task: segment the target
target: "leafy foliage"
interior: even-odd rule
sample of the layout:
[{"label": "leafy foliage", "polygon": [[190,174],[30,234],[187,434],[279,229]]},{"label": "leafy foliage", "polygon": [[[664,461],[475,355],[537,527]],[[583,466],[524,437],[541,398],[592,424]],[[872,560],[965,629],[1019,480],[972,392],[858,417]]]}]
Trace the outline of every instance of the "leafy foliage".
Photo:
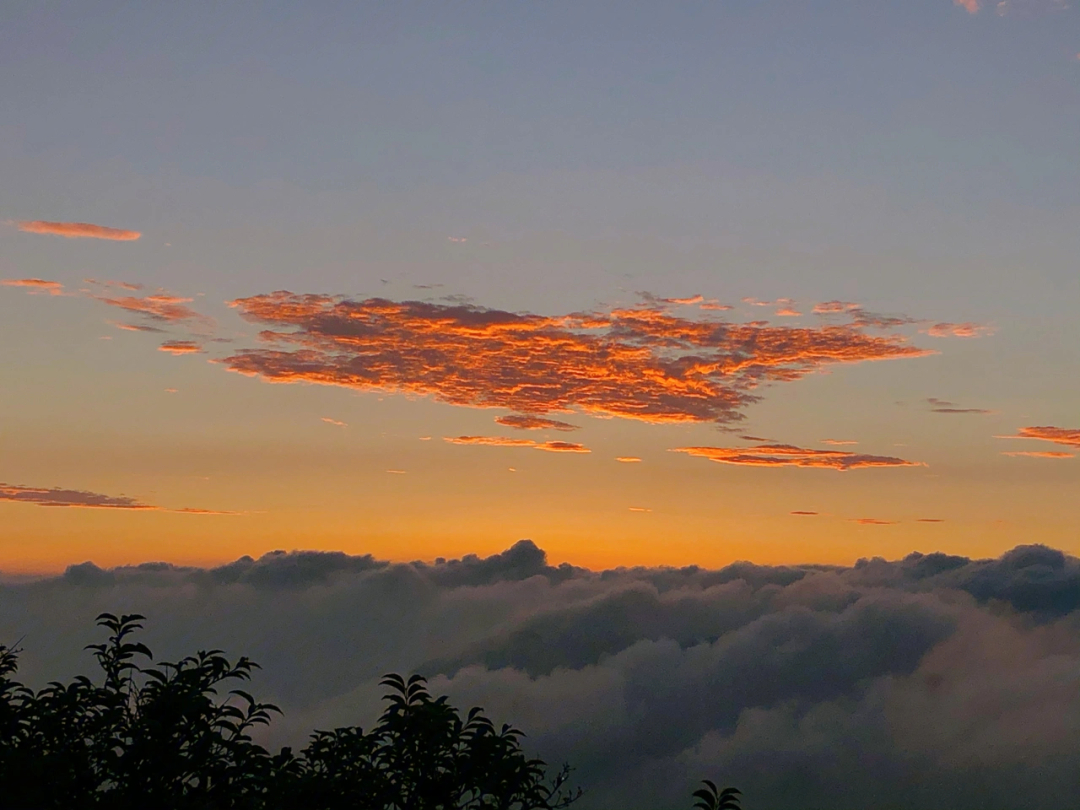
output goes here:
[{"label": "leafy foliage", "polygon": [[[386,707],[374,728],[347,727],[315,731],[299,754],[286,747],[274,755],[253,740],[252,731],[271,722],[279,707],[258,701],[240,687],[259,666],[243,656],[233,663],[219,650],[203,651],[175,662],[152,662],[151,649],[131,638],[143,626],[144,616],[104,614],[96,622],[110,633],[105,643],[89,645],[102,673],[100,684],[82,675],[67,684],[52,682],[36,693],[14,680],[20,648],[0,645],[0,807],[18,810],[134,810],[149,807],[171,810],[562,810],[571,806],[583,793],[568,787],[568,765],[550,775],[543,760],[527,758],[521,747],[522,731],[505,724],[499,729],[475,706],[464,717],[442,697],[431,697],[422,676],[385,675]],[[718,793],[714,783],[705,782],[709,789],[695,792],[699,810],[739,810],[738,791],[730,788]]]}]

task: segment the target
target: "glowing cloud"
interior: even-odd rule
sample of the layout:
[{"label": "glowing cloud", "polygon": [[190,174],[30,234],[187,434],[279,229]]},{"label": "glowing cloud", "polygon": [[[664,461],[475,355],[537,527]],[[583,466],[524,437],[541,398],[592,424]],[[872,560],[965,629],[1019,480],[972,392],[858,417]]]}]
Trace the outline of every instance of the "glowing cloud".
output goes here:
[{"label": "glowing cloud", "polygon": [[33,278],[27,278],[25,279],[8,279],[0,280],[0,285],[14,287],[20,287],[32,294],[46,294],[56,296],[63,295],[63,285],[59,282]]},{"label": "glowing cloud", "polygon": [[833,446],[845,446],[856,445],[859,443],[854,440],[846,440],[824,439],[820,443]]},{"label": "glowing cloud", "polygon": [[634,512],[643,513],[647,513],[652,512],[652,508],[640,507],[629,507],[629,511]]},{"label": "glowing cloud", "polygon": [[259,335],[268,348],[244,349],[222,361],[230,370],[279,383],[318,383],[364,390],[428,396],[458,406],[503,408],[528,415],[576,410],[599,416],[615,416],[655,423],[737,421],[743,408],[761,397],[751,392],[763,384],[796,380],[827,365],[924,356],[933,352],[913,346],[904,336],[870,336],[856,324],[796,328],[772,326],[762,322],[728,323],[680,318],[656,306],[553,317],[500,311],[462,303],[396,302],[379,298],[356,301],[323,295],[298,295],[283,291],[232,301],[245,319],[273,327]]},{"label": "glowing cloud", "polygon": [[578,426],[561,421],[530,415],[508,415],[494,418],[496,423],[516,429],[524,430],[551,429],[562,431],[571,431],[579,429]]},{"label": "glowing cloud", "polygon": [[832,469],[842,471],[853,469],[880,467],[903,467],[926,466],[920,462],[913,462],[893,457],[868,455],[841,451],[807,449],[785,444],[770,444],[744,448],[722,447],[691,447],[673,448],[670,452],[679,452],[726,464],[766,467],[791,467]]},{"label": "glowing cloud", "polygon": [[970,14],[977,14],[981,7],[981,0],[953,0],[955,6],[962,7]]},{"label": "glowing cloud", "polygon": [[932,337],[953,337],[972,338],[992,334],[993,328],[969,322],[959,323],[938,322],[921,331]]},{"label": "glowing cloud", "polygon": [[328,417],[322,417],[321,421],[328,424],[339,427],[347,427],[347,423],[343,421],[336,420],[332,418]]},{"label": "glowing cloud", "polygon": [[131,241],[138,240],[142,234],[138,231],[126,230],[78,222],[21,221],[17,223],[19,230],[28,233],[55,235],[70,238],[92,238],[116,241]]},{"label": "glowing cloud", "polygon": [[1056,459],[1074,458],[1075,454],[1067,452],[1057,451],[1003,451],[1002,455],[1017,457],[1026,457]]},{"label": "glowing cloud", "polygon": [[1072,429],[1050,426],[1020,427],[1018,434],[1011,436],[998,436],[994,438],[1015,439],[1033,439],[1047,441],[1071,447],[1080,448],[1080,429]]},{"label": "glowing cloud", "polygon": [[459,436],[457,437],[444,437],[444,441],[448,442],[452,444],[463,445],[495,446],[504,447],[533,447],[537,444],[534,440],[500,437],[478,436]]},{"label": "glowing cloud", "polygon": [[202,346],[192,341],[184,340],[171,340],[163,343],[158,347],[159,351],[170,353],[174,355],[183,355],[204,353]]},{"label": "glowing cloud", "polygon": [[559,441],[548,441],[534,445],[534,449],[551,452],[576,453],[590,453],[591,450],[580,444],[571,442]]},{"label": "glowing cloud", "polygon": [[643,460],[639,457],[627,456],[621,456],[614,459],[618,462],[625,463],[639,463]]}]

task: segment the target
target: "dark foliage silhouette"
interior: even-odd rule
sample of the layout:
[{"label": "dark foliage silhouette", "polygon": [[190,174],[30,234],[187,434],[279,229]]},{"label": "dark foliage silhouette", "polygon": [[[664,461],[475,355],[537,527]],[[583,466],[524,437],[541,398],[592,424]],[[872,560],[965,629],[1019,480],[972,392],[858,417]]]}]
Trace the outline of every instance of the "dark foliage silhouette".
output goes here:
[{"label": "dark foliage silhouette", "polygon": [[0,646],[0,807],[129,810],[148,807],[182,810],[229,808],[260,810],[363,808],[393,810],[480,810],[564,810],[582,794],[568,787],[568,766],[549,776],[544,761],[527,758],[519,745],[522,732],[505,724],[499,731],[478,707],[462,718],[444,697],[432,698],[422,677],[385,676],[387,708],[370,732],[354,726],[313,733],[309,745],[297,754],[287,747],[274,755],[252,740],[252,729],[269,723],[278,707],[258,701],[242,688],[225,689],[248,680],[258,665],[244,657],[232,663],[220,650],[202,651],[176,662],[145,666],[139,660],[152,660],[151,650],[131,638],[142,626],[143,616],[101,614],[97,623],[111,633],[106,643],[89,645],[103,674],[99,684],[82,675],[65,685],[54,681],[36,693],[14,680],[20,648]]},{"label": "dark foliage silhouette", "polygon": [[[499,729],[475,706],[464,717],[442,697],[431,697],[422,676],[385,675],[387,707],[373,728],[348,727],[315,731],[299,754],[286,747],[274,755],[253,740],[251,732],[281,710],[236,687],[249,679],[258,665],[243,656],[233,663],[219,650],[202,651],[173,663],[139,664],[153,659],[149,647],[132,640],[145,618],[139,614],[116,616],[105,613],[96,622],[111,633],[105,643],[89,645],[103,675],[99,684],[81,675],[68,684],[52,682],[36,693],[15,680],[20,645],[0,646],[0,806],[6,810],[66,810],[160,808],[164,810],[556,810],[565,810],[583,794],[568,786],[569,765],[549,775],[544,761],[527,758],[520,745],[523,732],[506,724]],[[698,810],[739,810],[738,790],[709,787],[695,792]]]}]

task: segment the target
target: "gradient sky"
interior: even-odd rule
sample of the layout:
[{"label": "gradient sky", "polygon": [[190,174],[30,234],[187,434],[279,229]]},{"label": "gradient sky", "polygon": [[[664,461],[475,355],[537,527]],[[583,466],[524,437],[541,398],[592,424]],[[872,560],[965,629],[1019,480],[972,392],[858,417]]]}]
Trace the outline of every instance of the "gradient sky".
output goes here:
[{"label": "gradient sky", "polygon": [[809,3],[240,4],[6,4],[0,14],[0,280],[0,569],[46,572],[89,559],[100,565],[159,560],[206,565],[279,548],[336,549],[400,561],[493,552],[530,537],[555,560],[584,565],[834,562],[935,550],[984,557],[1033,541],[1080,554],[1080,11],[1051,0],[901,0]]}]

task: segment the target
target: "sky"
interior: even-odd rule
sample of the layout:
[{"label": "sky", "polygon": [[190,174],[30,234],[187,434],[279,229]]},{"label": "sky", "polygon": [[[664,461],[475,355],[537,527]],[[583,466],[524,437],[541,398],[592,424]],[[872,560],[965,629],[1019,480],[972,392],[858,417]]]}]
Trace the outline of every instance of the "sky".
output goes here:
[{"label": "sky", "polygon": [[88,560],[103,568],[157,561],[208,568],[281,549],[337,551],[397,562],[496,554],[527,537],[557,562],[581,567],[854,564],[860,557],[899,560],[915,550],[994,559],[1018,545],[1040,544],[1080,555],[1080,272],[1080,11],[1054,0],[906,0],[818,3],[195,4],[7,3],[0,13],[0,69],[10,78],[0,102],[0,571],[51,575]]}]

